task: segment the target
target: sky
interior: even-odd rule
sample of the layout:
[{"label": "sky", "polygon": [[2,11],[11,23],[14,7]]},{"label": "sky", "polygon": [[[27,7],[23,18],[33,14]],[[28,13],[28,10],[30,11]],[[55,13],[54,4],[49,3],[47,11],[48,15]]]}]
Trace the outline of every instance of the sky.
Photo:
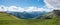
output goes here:
[{"label": "sky", "polygon": [[[0,0],[0,11],[13,11],[24,12],[24,11],[29,12],[36,11],[40,12],[45,11],[46,12],[50,12],[57,8],[58,9],[59,8],[60,10],[60,1],[58,0]],[[57,6],[57,4],[58,4],[58,5]],[[2,7],[3,7],[3,8],[2,9]]]},{"label": "sky", "polygon": [[0,0],[0,5],[11,6],[13,5],[23,7],[27,7],[31,6],[40,7],[44,6],[46,4],[42,1],[44,0]]}]

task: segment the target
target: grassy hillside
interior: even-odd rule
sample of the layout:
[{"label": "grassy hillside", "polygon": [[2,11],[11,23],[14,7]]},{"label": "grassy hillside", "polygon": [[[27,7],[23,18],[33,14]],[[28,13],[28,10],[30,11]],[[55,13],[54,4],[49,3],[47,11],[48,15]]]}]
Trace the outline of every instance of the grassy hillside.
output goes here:
[{"label": "grassy hillside", "polygon": [[2,12],[0,12],[0,20],[17,20],[18,18],[12,15]]},{"label": "grassy hillside", "polygon": [[33,20],[25,19],[20,19],[14,16],[10,15],[6,13],[0,13],[0,25],[57,25],[57,17],[53,16],[55,17],[51,19],[34,19],[36,20],[32,19]]}]

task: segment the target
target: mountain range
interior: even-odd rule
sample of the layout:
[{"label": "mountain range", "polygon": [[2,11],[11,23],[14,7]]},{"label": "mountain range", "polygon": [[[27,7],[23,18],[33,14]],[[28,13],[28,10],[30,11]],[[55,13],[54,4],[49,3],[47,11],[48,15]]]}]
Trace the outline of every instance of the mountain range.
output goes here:
[{"label": "mountain range", "polygon": [[11,14],[18,17],[18,18],[22,18],[29,19],[34,18],[40,16],[41,16],[48,13],[49,12],[42,11],[44,12],[33,12],[35,11],[31,12],[27,12],[23,11],[25,12],[9,12],[9,14]]}]

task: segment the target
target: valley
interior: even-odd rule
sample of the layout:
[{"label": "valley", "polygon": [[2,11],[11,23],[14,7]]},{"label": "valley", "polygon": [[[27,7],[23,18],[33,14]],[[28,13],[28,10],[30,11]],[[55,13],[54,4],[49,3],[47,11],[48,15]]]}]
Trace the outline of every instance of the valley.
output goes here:
[{"label": "valley", "polygon": [[53,17],[54,15],[54,18],[50,19],[43,19],[45,18],[39,19],[21,19],[15,16],[13,16],[9,14],[1,12],[0,15],[0,25],[57,25],[58,24],[57,20],[57,16],[56,18],[54,14]]}]

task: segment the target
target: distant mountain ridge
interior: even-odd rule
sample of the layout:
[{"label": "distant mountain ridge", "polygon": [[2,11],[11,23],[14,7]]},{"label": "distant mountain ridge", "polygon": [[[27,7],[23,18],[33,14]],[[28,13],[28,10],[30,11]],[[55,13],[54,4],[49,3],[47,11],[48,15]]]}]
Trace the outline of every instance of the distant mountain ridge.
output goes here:
[{"label": "distant mountain ridge", "polygon": [[36,18],[34,19],[38,18],[36,19],[43,18],[53,18],[53,17],[56,13],[55,12],[57,11],[54,11],[50,12],[28,12],[30,13],[26,12],[8,12],[8,14],[11,14],[19,18],[26,19],[31,19]]},{"label": "distant mountain ridge", "polygon": [[11,14],[18,17],[19,18],[28,18],[26,19],[34,18],[38,16],[41,16],[47,13],[49,13],[44,11],[42,12],[28,12],[30,13],[26,12],[13,12],[9,13]]}]

